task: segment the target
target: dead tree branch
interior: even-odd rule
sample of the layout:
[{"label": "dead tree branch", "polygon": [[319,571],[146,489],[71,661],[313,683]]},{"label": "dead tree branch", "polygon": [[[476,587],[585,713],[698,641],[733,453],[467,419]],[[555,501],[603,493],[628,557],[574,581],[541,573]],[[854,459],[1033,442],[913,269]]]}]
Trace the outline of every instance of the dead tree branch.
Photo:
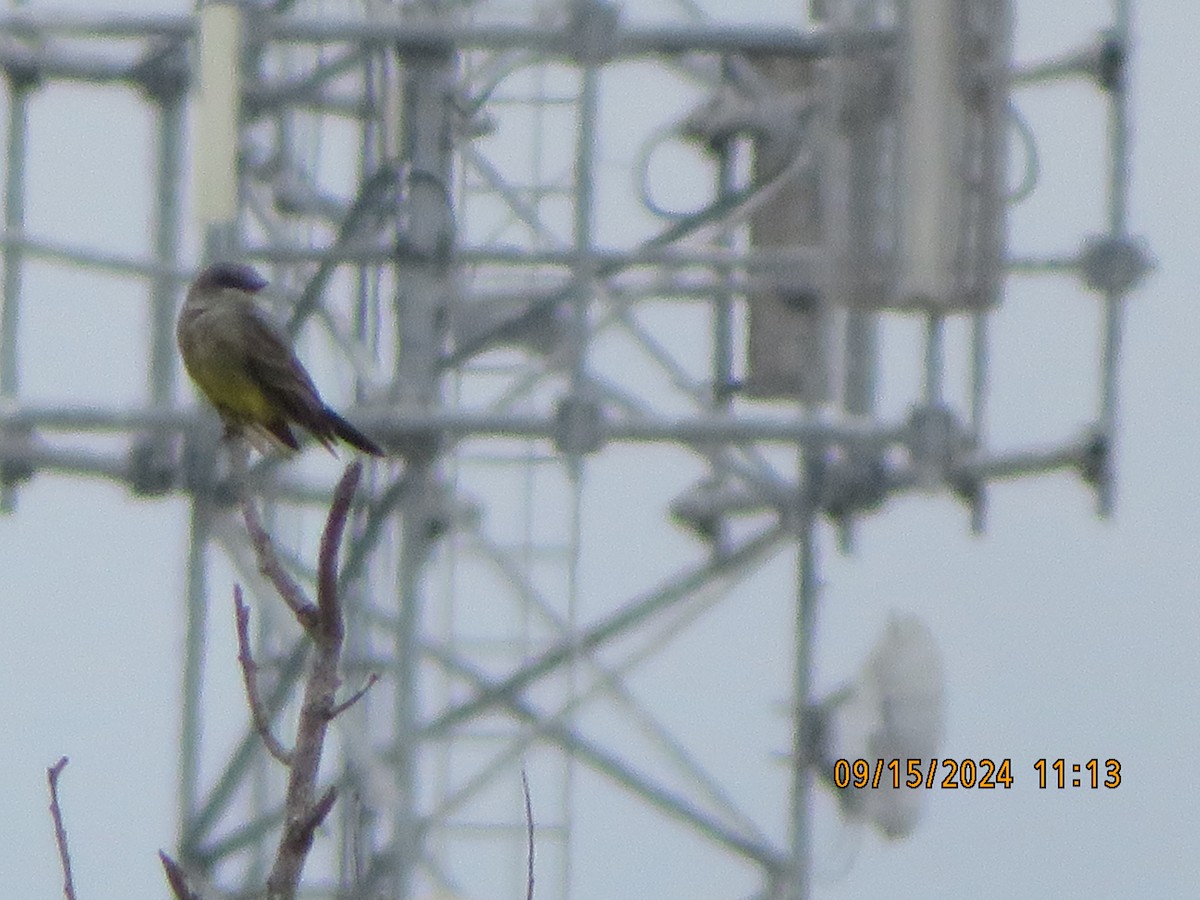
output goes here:
[{"label": "dead tree branch", "polygon": [[249,634],[249,609],[245,603],[240,585],[234,585],[234,597],[237,633],[239,648],[238,659],[242,670],[243,680],[255,728],[271,756],[287,767],[292,760],[292,755],[273,734],[270,727],[270,719],[263,706],[257,683],[257,667],[251,653]]},{"label": "dead tree branch", "polygon": [[534,823],[530,790],[526,771],[523,767],[521,774],[527,830],[527,887],[526,900],[534,900],[534,889],[535,867],[534,856],[535,840]]},{"label": "dead tree branch", "polygon": [[47,769],[48,782],[51,799],[50,807],[64,879],[63,889],[65,900],[77,900],[74,886],[66,832],[62,817],[58,794],[58,779],[68,763],[68,757],[62,756],[56,764]]},{"label": "dead tree branch", "polygon": [[[338,793],[332,786],[317,797],[319,767],[329,725],[337,715],[357,702],[379,680],[373,674],[362,688],[345,701],[338,704],[339,668],[345,630],[339,592],[338,553],[355,491],[362,475],[362,463],[357,461],[348,466],[337,484],[321,541],[317,573],[317,603],[312,603],[282,563],[250,497],[242,499],[243,518],[262,574],[270,581],[313,643],[314,652],[301,703],[294,749],[288,752],[270,731],[270,719],[259,697],[256,665],[250,650],[249,611],[239,586],[235,586],[234,596],[240,665],[255,727],[271,755],[288,767],[282,833],[267,884],[268,900],[295,900],[302,872],[316,832],[333,807]],[[159,853],[176,900],[198,900],[187,886],[182,868],[166,855]]]},{"label": "dead tree branch", "polygon": [[291,577],[275,551],[269,535],[263,526],[252,498],[247,493],[241,504],[243,517],[258,563],[260,572],[269,580],[305,630],[312,633],[318,622],[318,610],[307,598],[299,584]]},{"label": "dead tree branch", "polygon": [[[331,809],[337,795],[332,788],[316,799],[316,786],[321,755],[329,725],[339,710],[336,695],[340,682],[338,671],[344,635],[344,627],[338,590],[338,551],[354,493],[361,475],[362,465],[356,462],[348,466],[337,486],[321,542],[317,576],[317,603],[315,607],[299,594],[284,598],[313,640],[315,652],[312,666],[305,686],[285,797],[283,830],[276,856],[267,884],[268,897],[274,900],[294,900],[304,864],[317,828]],[[255,541],[260,560],[275,557],[268,540]],[[264,573],[280,588],[267,568]]]}]

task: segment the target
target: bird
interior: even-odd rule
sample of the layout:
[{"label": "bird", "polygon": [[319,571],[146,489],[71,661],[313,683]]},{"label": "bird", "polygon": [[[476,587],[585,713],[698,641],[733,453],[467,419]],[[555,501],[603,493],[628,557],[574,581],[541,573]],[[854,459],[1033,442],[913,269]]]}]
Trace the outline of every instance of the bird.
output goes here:
[{"label": "bird", "polygon": [[285,334],[260,311],[254,298],[269,282],[250,265],[233,262],[214,262],[201,270],[189,288],[177,321],[176,336],[184,367],[194,383],[220,414],[228,436],[243,436],[263,453],[273,448],[289,456],[301,447],[292,426],[305,429],[333,454],[337,438],[368,455],[385,456],[383,449],[324,403],[308,373],[296,357]]}]

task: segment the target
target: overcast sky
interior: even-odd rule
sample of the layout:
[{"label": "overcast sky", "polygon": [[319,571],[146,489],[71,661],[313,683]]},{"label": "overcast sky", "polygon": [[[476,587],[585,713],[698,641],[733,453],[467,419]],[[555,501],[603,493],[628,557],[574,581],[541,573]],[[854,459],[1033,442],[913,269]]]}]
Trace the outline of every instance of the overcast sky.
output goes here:
[{"label": "overcast sky", "polygon": [[[1159,267],[1128,305],[1122,363],[1117,505],[1113,520],[1096,519],[1092,494],[1066,474],[1001,485],[991,490],[987,535],[969,536],[965,511],[944,496],[905,496],[861,525],[856,556],[840,557],[830,533],[821,534],[822,595],[816,637],[818,690],[828,690],[855,674],[893,608],[917,614],[930,626],[945,657],[948,699],[945,757],[1011,758],[1016,785],[1011,791],[932,791],[916,835],[896,844],[845,828],[824,796],[815,809],[817,897],[1192,896],[1200,885],[1200,789],[1191,773],[1200,736],[1195,687],[1200,673],[1195,453],[1200,440],[1194,287],[1200,278],[1195,242],[1200,108],[1190,77],[1200,6],[1168,0],[1136,3],[1131,95],[1134,126],[1131,231],[1147,239]],[[0,636],[0,897],[56,897],[61,881],[46,804],[45,768],[63,754],[72,757],[62,787],[81,899],[165,896],[155,850],[173,846],[186,506],[182,497],[140,501],[113,484],[41,474],[20,489],[15,513],[0,519],[3,625]],[[664,720],[701,742],[700,754],[762,823],[781,835],[783,771],[771,754],[786,750],[793,554],[784,551],[638,674],[633,683]],[[112,89],[52,88],[33,102],[28,227],[34,234],[129,254],[144,253],[150,199],[148,119],[138,98]],[[1092,416],[1097,394],[1098,302],[1069,280],[1013,279],[996,319],[991,437],[995,447],[1013,448],[1073,433]],[[37,263],[29,268],[22,338],[22,400],[121,408],[144,398],[144,296],[127,282]],[[585,621],[699,555],[700,548],[665,524],[665,503],[688,483],[663,451],[619,449],[593,461],[587,483],[582,607]],[[750,871],[716,860],[708,845],[637,809],[602,782],[583,775],[575,875],[577,900],[748,896],[757,885]],[[1038,137],[1045,179],[1038,193],[1012,214],[1012,246],[1022,252],[1066,253],[1102,226],[1103,108],[1084,87],[1025,92],[1018,101]],[[1058,4],[1017,3],[1019,60],[1083,44],[1109,21],[1106,4],[1074,0]],[[1119,758],[1124,782],[1116,791],[1038,791],[1032,763],[1042,758]],[[908,330],[888,331],[884,407],[901,405],[916,365]],[[229,730],[241,727],[245,715],[229,636],[211,648],[215,666],[227,666]],[[625,173],[631,163],[630,141],[600,133],[602,172]],[[787,22],[791,13],[765,0],[743,6],[749,20]],[[675,6],[646,0],[638,14],[670,17]],[[618,243],[624,222],[602,221],[598,232]],[[651,117],[672,121],[688,110],[665,106]],[[220,617],[230,583],[214,580]],[[653,522],[652,554],[636,525]],[[145,9],[181,9],[186,4],[142,2]]]}]

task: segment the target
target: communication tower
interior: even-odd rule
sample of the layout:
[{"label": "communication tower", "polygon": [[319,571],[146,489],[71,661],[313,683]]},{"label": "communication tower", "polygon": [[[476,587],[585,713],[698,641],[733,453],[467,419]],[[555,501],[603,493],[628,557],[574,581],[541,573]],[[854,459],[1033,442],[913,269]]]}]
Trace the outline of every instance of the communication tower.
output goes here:
[{"label": "communication tower", "polygon": [[[759,27],[728,23],[687,1],[617,5],[599,0],[495,3],[278,0],[268,3],[204,2],[195,12],[66,12],[48,4],[19,5],[0,15],[0,63],[7,77],[0,379],[0,502],[12,513],[23,482],[47,472],[110,477],[141,497],[185,498],[190,507],[179,787],[181,862],[229,890],[262,882],[281,809],[281,785],[246,716],[233,740],[214,739],[234,700],[210,695],[204,648],[225,625],[225,570],[260,584],[235,519],[215,422],[180,385],[172,327],[182,288],[200,257],[239,256],[268,270],[279,306],[325,392],[396,455],[371,469],[344,569],[349,615],[347,683],[376,671],[381,684],[342,718],[326,775],[344,790],[307,873],[308,897],[523,896],[526,830],[519,771],[527,769],[535,801],[538,897],[567,897],[591,876],[580,860],[626,869],[624,852],[653,868],[655,853],[593,840],[616,794],[707,848],[699,858],[756,897],[801,898],[810,895],[811,798],[832,703],[813,696],[811,638],[818,597],[816,534],[828,526],[851,548],[855,523],[906,491],[952,491],[981,531],[991,482],[1059,469],[1078,471],[1109,513],[1122,305],[1150,262],[1127,228],[1129,3],[1115,0],[1107,29],[1079,51],[1024,67],[1013,62],[1012,16],[1040,10],[992,0],[821,0]],[[671,655],[678,636],[780,553],[792,553],[790,662],[758,701],[790,697],[780,807],[764,817],[710,761],[728,721],[694,722],[639,672],[649,668],[677,688],[736,660]],[[27,227],[31,110],[61,86],[81,83],[139,98],[155,139],[146,254],[70,244]],[[994,449],[987,436],[989,321],[1013,274],[1075,279],[1100,298],[1099,397],[1086,428],[1040,449]],[[140,405],[36,407],[23,398],[20,344],[24,274],[31,264],[104,272],[146,292],[146,389]],[[1008,205],[1036,186],[1036,138],[1020,114],[1022,90],[1085,83],[1102,104],[1109,165],[1099,193],[1107,213],[1070,253],[1019,256],[1005,239]],[[335,468],[312,454],[293,466],[261,460],[250,479],[304,575]],[[273,707],[286,705],[304,665],[298,637],[264,594],[257,643]],[[882,362],[895,323],[921,323],[921,388],[898,417],[878,406]],[[961,351],[967,376],[961,397],[947,387],[947,356]],[[662,505],[655,500],[678,470],[695,476]],[[877,681],[895,668],[881,649],[867,669]]]}]

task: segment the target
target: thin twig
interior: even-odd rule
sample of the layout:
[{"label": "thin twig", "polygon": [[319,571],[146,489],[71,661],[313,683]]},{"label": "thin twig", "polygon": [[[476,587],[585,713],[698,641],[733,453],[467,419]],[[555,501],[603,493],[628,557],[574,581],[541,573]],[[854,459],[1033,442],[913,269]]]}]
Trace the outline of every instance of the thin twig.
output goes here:
[{"label": "thin twig", "polygon": [[315,628],[319,619],[319,611],[309,600],[301,587],[289,574],[275,551],[268,534],[262,524],[252,498],[246,494],[241,505],[243,518],[258,562],[260,572],[269,579],[281,597],[303,627],[310,632]]},{"label": "thin twig", "polygon": [[359,701],[379,680],[379,676],[375,673],[371,673],[362,687],[346,700],[334,706],[330,713],[331,719],[336,718]]},{"label": "thin twig", "polygon": [[338,793],[336,785],[331,785],[313,807],[307,820],[301,824],[302,829],[311,836],[329,814],[336,800]]},{"label": "thin twig", "polygon": [[187,883],[185,873],[180,865],[164,852],[160,850],[158,854],[172,892],[177,900],[202,900],[199,894],[191,890]]},{"label": "thin twig", "polygon": [[534,875],[535,871],[534,858],[535,833],[530,790],[526,770],[522,768],[521,773],[527,829],[527,900],[533,900],[534,894]]},{"label": "thin twig", "polygon": [[262,705],[257,683],[257,666],[252,657],[249,634],[249,609],[244,601],[241,586],[234,584],[234,597],[237,633],[239,648],[238,660],[241,666],[244,684],[255,728],[271,756],[287,767],[291,764],[292,755],[273,734],[270,727],[270,719]]},{"label": "thin twig", "polygon": [[52,816],[57,844],[64,878],[64,885],[63,889],[65,900],[76,900],[66,833],[59,804],[58,789],[58,779],[68,763],[68,757],[62,756],[58,762],[47,770],[48,781],[51,798],[50,811]]}]

